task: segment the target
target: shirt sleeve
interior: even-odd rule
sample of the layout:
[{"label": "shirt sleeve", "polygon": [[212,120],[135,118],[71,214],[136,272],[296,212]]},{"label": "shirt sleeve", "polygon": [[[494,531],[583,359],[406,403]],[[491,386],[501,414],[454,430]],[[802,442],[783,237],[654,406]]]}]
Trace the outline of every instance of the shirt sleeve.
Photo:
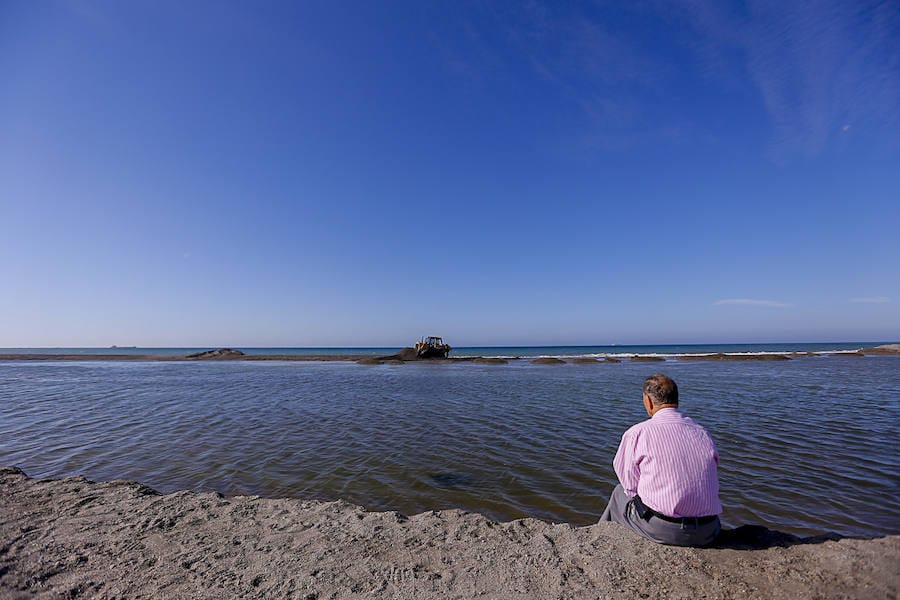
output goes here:
[{"label": "shirt sleeve", "polygon": [[637,450],[638,435],[630,430],[623,434],[619,447],[613,461],[613,467],[622,486],[626,493],[630,496],[634,496],[637,492],[640,475],[640,470],[639,465],[642,457]]}]

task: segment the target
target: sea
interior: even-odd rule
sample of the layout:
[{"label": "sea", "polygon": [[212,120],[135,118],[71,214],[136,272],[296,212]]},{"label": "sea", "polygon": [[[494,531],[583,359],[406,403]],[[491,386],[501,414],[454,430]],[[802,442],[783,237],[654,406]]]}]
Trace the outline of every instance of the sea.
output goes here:
[{"label": "sea", "polygon": [[[818,353],[851,352],[889,342],[834,342],[830,343],[706,344],[626,345],[536,346],[499,346],[453,347],[452,357],[488,357],[511,358],[556,357],[562,358],[589,357],[627,357],[642,355],[675,358],[682,355],[722,353],[735,354],[775,354],[791,352],[809,352]],[[122,346],[105,347],[37,348],[0,348],[0,355],[5,354],[137,355],[181,356],[213,349],[209,347],[179,347],[175,348]],[[266,347],[234,347],[246,354],[259,355],[334,356],[356,355],[363,356],[387,356],[397,352],[402,348],[394,347],[304,347],[300,348]]]},{"label": "sea", "polygon": [[[263,361],[179,362],[79,360],[0,361],[0,465],[20,467],[32,477],[85,476],[93,480],[133,479],[166,493],[184,489],[240,495],[347,501],[374,510],[395,510],[408,515],[434,510],[459,509],[481,513],[500,522],[529,517],[581,526],[597,521],[616,482],[611,463],[623,431],[647,417],[641,402],[641,383],[651,373],[663,372],[679,382],[682,411],[709,429],[721,457],[719,473],[724,525],[756,524],[798,535],[837,534],[856,538],[900,534],[900,459],[895,451],[900,433],[900,356],[854,356],[855,350],[885,342],[782,344],[458,348],[450,355],[509,357],[506,365],[428,362],[397,365],[362,365],[351,362]],[[0,349],[0,354],[185,354],[210,348]],[[678,355],[721,352],[740,354],[810,352],[786,361],[679,361]],[[240,348],[254,354],[392,354],[398,348]],[[621,357],[620,363],[536,365],[529,360],[540,357]],[[633,355],[656,355],[666,360],[654,363],[629,362]]]}]

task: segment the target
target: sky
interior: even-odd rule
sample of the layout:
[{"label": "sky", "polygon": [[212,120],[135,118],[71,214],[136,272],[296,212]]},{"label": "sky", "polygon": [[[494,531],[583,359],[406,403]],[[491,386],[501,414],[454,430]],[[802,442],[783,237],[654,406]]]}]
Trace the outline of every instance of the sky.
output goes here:
[{"label": "sky", "polygon": [[139,345],[152,347],[403,346],[426,334],[442,335],[452,345],[605,344],[900,340],[900,11],[892,1],[728,2],[718,0],[607,2],[397,2],[55,1],[5,0],[0,9],[0,347]]}]

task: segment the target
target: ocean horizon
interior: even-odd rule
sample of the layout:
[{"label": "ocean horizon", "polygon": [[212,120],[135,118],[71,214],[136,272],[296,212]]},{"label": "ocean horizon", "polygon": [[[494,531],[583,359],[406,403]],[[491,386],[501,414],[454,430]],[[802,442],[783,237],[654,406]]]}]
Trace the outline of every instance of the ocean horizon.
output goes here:
[{"label": "ocean horizon", "polygon": [[[674,357],[697,354],[772,354],[797,352],[812,353],[854,352],[864,348],[897,342],[876,341],[796,342],[744,343],[641,344],[569,345],[506,345],[454,347],[450,356],[461,357],[531,358],[540,357],[572,358],[608,356],[612,357],[645,356]],[[226,346],[164,347],[111,345],[106,347],[16,347],[0,348],[0,354],[19,354],[146,355],[177,356],[206,351]],[[402,346],[363,347],[260,347],[228,346],[249,355],[344,356],[375,356],[395,354]]]}]

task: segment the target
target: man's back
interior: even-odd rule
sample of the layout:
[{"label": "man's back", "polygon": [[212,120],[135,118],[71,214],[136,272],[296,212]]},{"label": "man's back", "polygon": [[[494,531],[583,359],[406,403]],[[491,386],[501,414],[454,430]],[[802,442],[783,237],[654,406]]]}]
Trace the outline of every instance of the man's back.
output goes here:
[{"label": "man's back", "polygon": [[632,427],[624,433],[612,465],[620,482],[613,491],[600,521],[614,521],[627,526],[640,535],[660,543],[684,546],[703,546],[713,542],[721,527],[718,515],[723,511],[718,496],[717,468],[719,457],[713,440],[703,427],[678,412],[679,397],[677,384],[664,374],[655,374],[645,380],[642,391],[642,399],[646,412],[651,418]]},{"label": "man's back", "polygon": [[722,510],[718,495],[717,467],[719,460],[715,444],[705,429],[672,407],[657,411],[652,418],[637,424],[625,432],[613,463],[616,473],[628,496],[639,495],[646,506],[672,517],[693,517],[719,514]]}]

